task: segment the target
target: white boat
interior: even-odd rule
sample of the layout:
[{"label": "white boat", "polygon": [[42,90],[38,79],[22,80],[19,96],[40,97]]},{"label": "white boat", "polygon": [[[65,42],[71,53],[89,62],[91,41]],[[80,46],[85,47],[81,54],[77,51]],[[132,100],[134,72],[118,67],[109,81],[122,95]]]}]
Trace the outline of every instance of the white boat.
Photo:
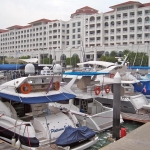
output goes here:
[{"label": "white boat", "polygon": [[[78,127],[79,125],[78,121],[74,115],[64,109],[61,110],[54,106],[48,106],[48,103],[61,101],[62,102],[69,99],[75,98],[75,95],[66,93],[64,92],[60,92],[59,87],[61,80],[61,75],[53,75],[47,76],[39,75],[37,76],[31,76],[19,78],[5,83],[0,86],[0,129],[1,131],[0,138],[17,146],[18,143],[20,143],[18,148],[20,147],[24,149],[30,149],[34,150],[38,148],[45,147],[51,147],[54,143],[55,148],[59,149],[74,150],[82,150],[87,148],[91,146],[97,142],[98,138],[92,130],[86,127]],[[81,134],[82,136],[75,139],[74,138],[73,132]],[[66,132],[69,130],[69,139],[66,135]],[[82,135],[83,129],[86,135]],[[63,137],[64,141],[61,140]]]},{"label": "white boat", "polygon": [[[60,90],[64,92],[68,92],[76,95],[76,98],[67,102],[66,104],[59,104],[60,107],[64,107],[68,109],[71,113],[75,115],[80,123],[81,125],[82,123],[82,122],[86,120],[86,125],[90,128],[98,132],[102,131],[111,127],[112,127],[113,117],[113,109],[102,105],[103,104],[99,102],[95,99],[98,97],[99,97],[100,91],[99,92],[100,86],[100,82],[98,81],[94,81],[94,80],[97,75],[104,74],[108,74],[104,72],[100,73],[101,72],[73,72],[69,73],[69,72],[64,75],[66,75],[71,74],[70,77],[72,74],[72,78],[70,82],[66,84],[64,82],[62,85],[60,89]],[[119,118],[121,118],[120,122],[122,123],[123,122],[122,117]],[[65,81],[67,78],[64,79],[64,80]]]},{"label": "white boat", "polygon": [[[105,68],[100,71],[97,67],[97,72],[108,72],[110,73],[110,77],[109,75],[98,75],[94,78],[94,82],[99,82],[99,84],[101,91],[99,95],[95,99],[103,105],[112,108],[113,106],[113,91],[112,93],[113,78],[116,72],[119,72],[121,76],[121,113],[124,119],[135,120],[135,121],[144,122],[150,121],[149,115],[150,107],[149,103],[145,97],[142,93],[134,92],[134,88],[132,84],[140,82],[129,72],[125,72],[128,70],[126,70],[127,66],[119,65],[115,66],[117,65],[109,64],[108,62],[95,61],[91,62],[85,62],[78,65],[81,65],[90,63],[91,65],[93,62],[94,66],[104,66],[102,67]],[[69,81],[72,79],[71,76],[65,75],[63,77],[65,81]]]}]

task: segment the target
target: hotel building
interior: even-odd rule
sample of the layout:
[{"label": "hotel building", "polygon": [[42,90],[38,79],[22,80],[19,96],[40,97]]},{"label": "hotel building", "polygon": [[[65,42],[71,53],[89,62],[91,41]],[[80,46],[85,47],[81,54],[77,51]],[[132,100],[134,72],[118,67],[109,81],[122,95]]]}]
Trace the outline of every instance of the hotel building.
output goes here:
[{"label": "hotel building", "polygon": [[[119,4],[109,7],[113,10],[108,12],[102,13],[98,13],[98,10],[92,8],[87,6],[77,9],[75,13],[71,14],[69,21],[56,20],[42,19],[28,23],[28,25],[24,26],[16,25],[9,27],[6,29],[0,29],[0,56],[15,57],[25,56],[29,55],[33,58],[41,58],[40,55],[52,55],[53,58],[56,57],[56,60],[60,60],[61,56],[69,57],[76,54],[82,59],[81,46],[81,41],[83,41],[83,45],[87,54],[91,52],[91,54],[96,52],[102,54],[103,52],[108,53],[113,50],[118,50],[118,48],[121,53],[125,49],[136,50],[148,52],[149,51],[150,35],[150,3],[143,4],[139,2],[133,1],[129,1],[124,3]],[[90,59],[94,58],[90,55]]]}]

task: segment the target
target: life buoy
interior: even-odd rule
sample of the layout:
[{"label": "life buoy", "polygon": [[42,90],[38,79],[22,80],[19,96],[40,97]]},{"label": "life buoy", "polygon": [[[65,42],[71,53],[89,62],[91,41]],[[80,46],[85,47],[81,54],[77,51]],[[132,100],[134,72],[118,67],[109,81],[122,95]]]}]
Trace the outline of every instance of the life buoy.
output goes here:
[{"label": "life buoy", "polygon": [[26,83],[25,83],[21,85],[20,89],[21,93],[26,94],[30,93],[32,88],[31,88],[30,84]]},{"label": "life buoy", "polygon": [[58,81],[57,80],[54,84],[54,86],[55,90],[59,90],[60,88],[60,82]]},{"label": "life buoy", "polygon": [[110,78],[113,78],[115,75],[116,74],[110,74]]},{"label": "life buoy", "polygon": [[109,85],[106,85],[105,88],[104,88],[106,93],[108,94],[110,92],[111,88]]},{"label": "life buoy", "polygon": [[99,95],[100,93],[100,87],[98,86],[97,85],[94,89],[96,95]]}]

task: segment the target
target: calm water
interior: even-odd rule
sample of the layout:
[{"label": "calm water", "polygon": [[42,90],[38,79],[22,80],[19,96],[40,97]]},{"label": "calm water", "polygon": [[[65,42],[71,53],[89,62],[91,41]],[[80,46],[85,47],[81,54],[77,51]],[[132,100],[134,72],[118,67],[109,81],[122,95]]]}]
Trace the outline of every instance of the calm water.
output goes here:
[{"label": "calm water", "polygon": [[[97,150],[111,143],[111,142],[107,140],[107,136],[110,134],[112,134],[112,129],[113,128],[109,129],[103,132],[98,134],[99,138],[99,140],[96,144],[86,150]],[[121,126],[125,127],[128,133],[137,128],[141,126],[142,125],[144,124],[140,123],[139,123],[131,121],[124,121],[124,122]]]}]

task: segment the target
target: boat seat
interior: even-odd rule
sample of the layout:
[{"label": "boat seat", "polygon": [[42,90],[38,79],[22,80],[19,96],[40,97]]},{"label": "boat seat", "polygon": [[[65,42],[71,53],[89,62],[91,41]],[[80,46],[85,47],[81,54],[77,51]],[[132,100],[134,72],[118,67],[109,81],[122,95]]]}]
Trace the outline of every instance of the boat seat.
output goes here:
[{"label": "boat seat", "polygon": [[143,105],[142,108],[148,110],[150,110],[150,104],[148,105]]}]

